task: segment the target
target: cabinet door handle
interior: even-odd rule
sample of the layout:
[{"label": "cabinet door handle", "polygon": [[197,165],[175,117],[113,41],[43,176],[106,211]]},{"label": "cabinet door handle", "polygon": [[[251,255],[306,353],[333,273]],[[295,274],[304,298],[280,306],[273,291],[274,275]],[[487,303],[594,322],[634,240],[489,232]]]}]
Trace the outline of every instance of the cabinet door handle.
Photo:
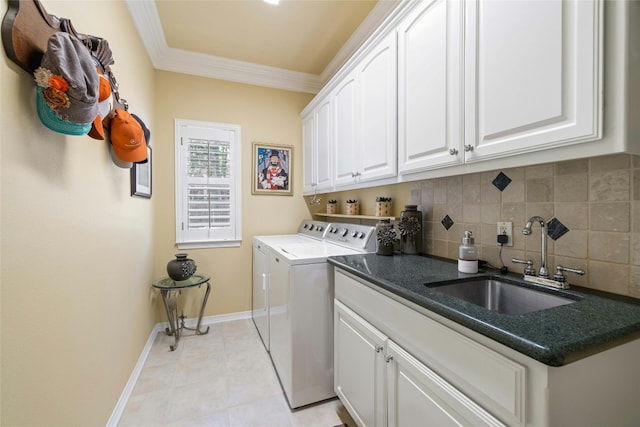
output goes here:
[{"label": "cabinet door handle", "polygon": [[393,356],[391,355],[389,355],[385,357],[385,361],[386,363],[390,363],[393,359]]},{"label": "cabinet door handle", "polygon": [[377,352],[375,353],[379,353],[383,350],[383,346],[376,346],[375,350]]},{"label": "cabinet door handle", "polygon": [[454,148],[452,148],[449,150],[449,154],[453,156],[457,155],[458,154],[458,150]]},{"label": "cabinet door handle", "polygon": [[474,150],[474,147],[471,145],[465,145],[464,148],[465,152],[470,152]]}]

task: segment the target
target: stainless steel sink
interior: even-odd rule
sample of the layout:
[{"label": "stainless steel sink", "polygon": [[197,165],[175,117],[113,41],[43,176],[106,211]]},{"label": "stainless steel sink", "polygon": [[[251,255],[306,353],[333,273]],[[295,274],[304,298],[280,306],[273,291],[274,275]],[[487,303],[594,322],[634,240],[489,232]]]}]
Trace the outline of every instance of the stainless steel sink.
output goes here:
[{"label": "stainless steel sink", "polygon": [[445,284],[426,285],[432,290],[458,298],[499,313],[513,315],[519,315],[574,303],[578,301],[569,298],[535,290],[494,278],[476,278],[468,280]]}]

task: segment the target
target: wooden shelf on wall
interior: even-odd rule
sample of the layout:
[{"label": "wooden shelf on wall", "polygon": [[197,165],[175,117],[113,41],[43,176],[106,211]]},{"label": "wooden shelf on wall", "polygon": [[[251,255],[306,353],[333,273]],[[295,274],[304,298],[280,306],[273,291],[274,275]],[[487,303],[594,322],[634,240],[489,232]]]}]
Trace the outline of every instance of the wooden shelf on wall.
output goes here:
[{"label": "wooden shelf on wall", "polygon": [[345,218],[360,220],[379,220],[384,219],[395,220],[397,217],[383,216],[359,215],[334,214],[322,213],[315,213],[314,215],[322,217]]}]

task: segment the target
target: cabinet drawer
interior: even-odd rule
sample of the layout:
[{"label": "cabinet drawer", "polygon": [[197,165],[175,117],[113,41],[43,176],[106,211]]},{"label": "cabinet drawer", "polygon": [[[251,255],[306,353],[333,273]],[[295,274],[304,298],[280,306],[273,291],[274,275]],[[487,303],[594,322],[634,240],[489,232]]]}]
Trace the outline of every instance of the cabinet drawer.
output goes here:
[{"label": "cabinet drawer", "polygon": [[336,269],[335,280],[336,298],[346,305],[403,347],[418,359],[509,425],[525,425],[526,380],[527,371],[525,367],[424,315],[384,295],[368,285]]}]

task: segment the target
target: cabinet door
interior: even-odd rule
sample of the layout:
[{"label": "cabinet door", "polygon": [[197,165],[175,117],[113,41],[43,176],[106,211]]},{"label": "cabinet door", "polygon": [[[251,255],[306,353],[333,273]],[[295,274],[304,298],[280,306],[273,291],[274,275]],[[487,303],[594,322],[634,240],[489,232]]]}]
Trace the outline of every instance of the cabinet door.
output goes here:
[{"label": "cabinet door", "polygon": [[385,426],[386,405],[384,391],[384,344],[387,337],[336,299],[334,315],[334,385],[336,393],[358,425],[362,427]]},{"label": "cabinet door", "polygon": [[467,39],[465,46],[465,144],[475,148],[467,157],[468,162],[540,150],[599,138],[601,130],[600,67],[602,19],[601,5],[598,0],[565,1],[559,0],[524,0],[515,2],[503,1],[475,1],[466,3]]},{"label": "cabinet door", "polygon": [[255,243],[253,247],[253,284],[252,307],[252,317],[261,338],[268,352],[269,350],[269,317],[268,290],[268,260],[265,249],[262,244]]},{"label": "cabinet door", "polygon": [[315,114],[315,139],[316,147],[315,152],[316,156],[315,160],[316,168],[317,189],[322,190],[331,188],[332,184],[331,159],[332,131],[333,121],[332,122],[331,100],[329,96],[316,107]]},{"label": "cabinet door", "polygon": [[462,103],[464,22],[460,0],[425,0],[406,16],[398,27],[398,153],[398,170],[402,173],[431,169],[462,163],[464,155],[461,151],[462,139]]},{"label": "cabinet door", "polygon": [[302,118],[303,155],[303,190],[304,194],[308,194],[313,193],[317,184],[317,176],[315,160],[317,156],[315,152],[315,122],[314,111]]},{"label": "cabinet door", "polygon": [[396,32],[391,32],[359,63],[356,69],[356,78],[358,82],[358,107],[359,115],[356,121],[359,149],[357,158],[359,162],[358,172],[360,181],[397,176],[397,170],[397,60],[397,51]]},{"label": "cabinet door", "polygon": [[505,426],[501,422],[456,389],[445,380],[389,339],[386,354],[388,386],[388,427],[417,426],[437,426],[441,427],[452,426]]},{"label": "cabinet door", "polygon": [[355,182],[356,178],[355,174],[358,170],[358,155],[356,149],[357,145],[356,138],[356,119],[357,83],[355,77],[355,73],[351,73],[342,80],[333,91],[332,96],[334,115],[334,148],[333,152],[334,160],[334,184],[337,186],[350,184]]}]

